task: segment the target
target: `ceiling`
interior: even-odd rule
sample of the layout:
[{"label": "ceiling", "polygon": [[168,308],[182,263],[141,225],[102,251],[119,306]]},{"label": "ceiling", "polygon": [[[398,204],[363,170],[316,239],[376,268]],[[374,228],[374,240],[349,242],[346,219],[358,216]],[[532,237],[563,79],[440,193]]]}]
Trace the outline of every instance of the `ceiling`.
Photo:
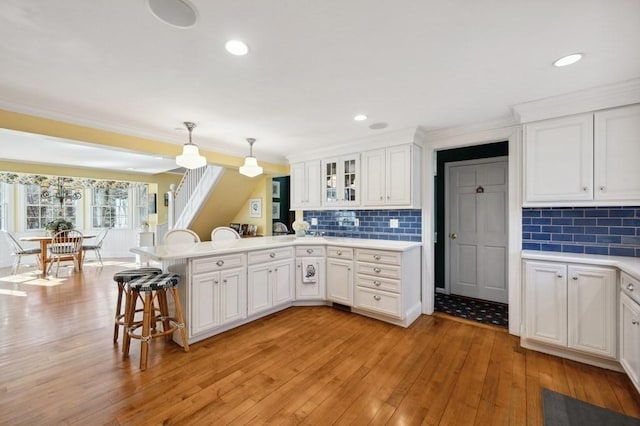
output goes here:
[{"label": "ceiling", "polygon": [[[450,0],[378,0],[320,1],[298,0],[229,1],[189,0],[198,12],[198,22],[192,29],[179,29],[160,22],[149,11],[146,0],[64,0],[3,0],[0,5],[0,108],[181,144],[186,143],[187,132],[174,130],[187,121],[198,123],[192,138],[203,149],[242,156],[248,152],[247,137],[257,138],[253,153],[260,159],[284,162],[286,155],[419,125],[426,131],[511,118],[510,105],[640,77],[640,2],[625,0]],[[242,39],[251,49],[247,56],[232,56],[223,49],[228,39]],[[555,59],[573,52],[585,52],[585,59],[570,67],[556,68],[551,65]],[[357,114],[366,114],[370,119],[358,123],[352,119]],[[369,126],[386,122],[386,128],[375,130]]]}]

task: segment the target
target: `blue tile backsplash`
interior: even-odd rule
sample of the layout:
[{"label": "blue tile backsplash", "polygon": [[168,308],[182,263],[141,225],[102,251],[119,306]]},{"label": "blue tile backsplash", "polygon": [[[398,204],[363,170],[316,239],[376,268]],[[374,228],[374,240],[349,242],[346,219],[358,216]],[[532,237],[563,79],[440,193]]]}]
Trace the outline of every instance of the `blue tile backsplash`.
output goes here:
[{"label": "blue tile backsplash", "polygon": [[[410,241],[418,242],[422,241],[422,210],[416,210],[338,210],[304,211],[303,216],[305,221],[311,223],[311,218],[317,218],[319,225],[311,225],[309,233],[322,233],[327,236],[332,236],[356,238]],[[390,219],[397,219],[399,223],[399,228],[390,228]],[[356,217],[359,221],[359,226],[355,226]]]},{"label": "blue tile backsplash", "polygon": [[523,208],[522,214],[523,236],[523,249],[530,250],[563,252],[640,257],[640,207],[569,207],[567,208]]}]

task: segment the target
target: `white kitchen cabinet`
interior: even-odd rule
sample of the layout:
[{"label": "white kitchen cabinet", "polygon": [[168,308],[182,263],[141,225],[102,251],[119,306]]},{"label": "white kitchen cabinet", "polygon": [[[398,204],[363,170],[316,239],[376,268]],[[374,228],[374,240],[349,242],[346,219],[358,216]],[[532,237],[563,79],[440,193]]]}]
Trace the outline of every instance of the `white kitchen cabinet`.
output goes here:
[{"label": "white kitchen cabinet", "polygon": [[630,106],[527,124],[524,128],[525,184],[525,205],[578,205],[634,204],[640,197],[640,170],[637,166],[637,158],[640,158],[640,105]]},{"label": "white kitchen cabinet", "polygon": [[419,185],[420,179],[420,170],[419,163],[420,149],[413,145],[407,144],[377,150],[367,151],[362,154],[362,205],[367,206],[389,206],[420,207]]},{"label": "white kitchen cabinet", "polygon": [[620,293],[620,363],[639,392],[640,392],[640,306],[624,293]]},{"label": "white kitchen cabinet", "polygon": [[320,160],[314,160],[293,164],[291,167],[291,209],[307,210],[313,208],[317,208],[321,206],[321,164]]},{"label": "white kitchen cabinet", "polygon": [[325,250],[323,246],[306,246],[296,248],[296,274],[295,283],[296,281],[295,297],[296,301],[317,300],[326,300],[326,267]]},{"label": "white kitchen cabinet", "polygon": [[294,266],[293,249],[289,247],[270,250],[262,250],[249,253],[248,260],[249,266],[247,270],[248,304],[247,312],[251,315],[265,311],[282,304],[293,301],[294,295]]},{"label": "white kitchen cabinet", "polygon": [[569,265],[557,262],[525,261],[525,334],[527,339],[587,353],[607,358],[616,358],[616,270],[608,268],[578,265]]},{"label": "white kitchen cabinet", "polygon": [[324,207],[341,206],[351,206],[360,204],[360,194],[359,183],[360,179],[359,154],[354,154],[349,156],[322,160],[322,204]]},{"label": "white kitchen cabinet", "polygon": [[354,276],[353,249],[351,248],[328,246],[327,249],[327,299],[333,302],[349,306],[353,306]]}]

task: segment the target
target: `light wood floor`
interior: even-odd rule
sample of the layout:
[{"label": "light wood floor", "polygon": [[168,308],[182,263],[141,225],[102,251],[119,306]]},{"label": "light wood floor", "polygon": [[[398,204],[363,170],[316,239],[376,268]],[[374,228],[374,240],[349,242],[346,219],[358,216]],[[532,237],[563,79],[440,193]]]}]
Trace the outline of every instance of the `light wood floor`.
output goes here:
[{"label": "light wood floor", "polygon": [[132,266],[116,262],[103,268],[87,266],[83,273],[60,279],[40,280],[27,272],[12,278],[8,269],[0,269],[0,425],[79,424],[86,425],[105,424],[317,424],[416,424],[541,425],[541,387],[545,387],[629,415],[640,417],[640,400],[625,375],[519,348],[518,339],[498,329],[481,327],[437,316],[422,316],[409,330],[327,307],[300,307],[287,310],[191,346],[191,351],[185,354],[177,345],[159,340],[152,342],[148,370],[138,371],[139,342],[133,340],[131,358],[123,360],[118,346],[112,343],[112,320],[116,293],[112,278],[113,272]]}]

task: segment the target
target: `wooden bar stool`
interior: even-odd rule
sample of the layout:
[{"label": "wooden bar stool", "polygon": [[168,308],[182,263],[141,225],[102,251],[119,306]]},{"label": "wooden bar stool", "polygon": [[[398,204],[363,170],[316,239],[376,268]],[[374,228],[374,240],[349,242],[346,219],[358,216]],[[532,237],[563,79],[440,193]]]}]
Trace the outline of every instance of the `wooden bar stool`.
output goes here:
[{"label": "wooden bar stool", "polygon": [[[126,270],[120,271],[114,274],[113,278],[118,287],[118,294],[115,317],[115,321],[113,339],[114,343],[118,343],[119,328],[121,326],[125,327],[124,331],[126,334],[126,327],[124,319],[125,315],[122,312],[122,297],[125,290],[125,285],[131,281],[138,278],[149,275],[157,275],[162,273],[162,269],[149,267],[147,268],[128,269]],[[125,310],[128,303],[128,298],[125,304]]]},{"label": "wooden bar stool", "polygon": [[[124,357],[128,356],[131,338],[141,339],[140,370],[146,370],[149,342],[152,338],[164,336],[169,340],[175,331],[179,329],[185,353],[189,351],[187,336],[177,286],[180,279],[180,275],[169,273],[164,273],[157,275],[150,275],[132,280],[127,284],[128,298],[128,303],[125,309],[125,322],[128,326],[128,331],[124,337],[123,349]],[[136,301],[144,292],[143,303],[143,321],[134,322]],[[175,316],[169,316],[167,293],[172,293],[175,309]],[[163,322],[162,331],[151,332],[151,321]],[[153,301],[158,300],[160,316],[154,316]],[[138,328],[142,328],[141,335],[135,332]]]}]

